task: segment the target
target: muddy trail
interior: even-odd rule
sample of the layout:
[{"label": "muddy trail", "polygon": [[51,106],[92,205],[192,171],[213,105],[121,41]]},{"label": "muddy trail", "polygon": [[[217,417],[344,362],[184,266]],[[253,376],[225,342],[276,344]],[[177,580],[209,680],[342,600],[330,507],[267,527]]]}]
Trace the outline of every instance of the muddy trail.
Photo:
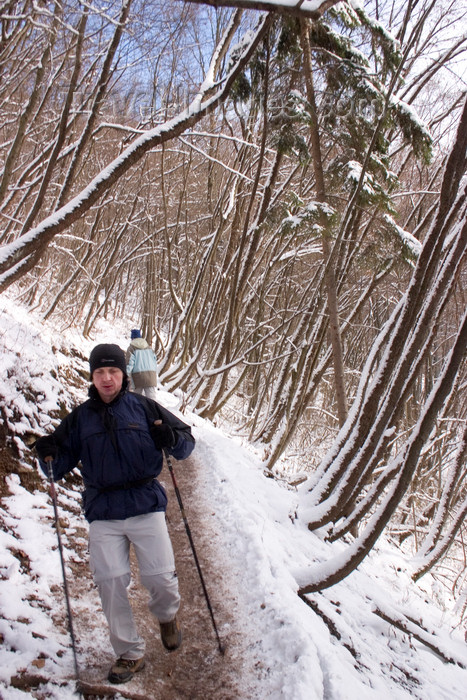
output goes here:
[{"label": "muddy trail", "polygon": [[[148,594],[140,582],[134,557],[132,557],[132,582],[128,592],[139,631],[146,641],[146,667],[128,683],[112,686],[106,681],[107,673],[115,658],[109,643],[93,645],[93,639],[105,640],[107,627],[89,571],[86,552],[72,564],[73,575],[68,580],[73,609],[73,621],[82,696],[90,700],[101,698],[120,697],[151,700],[191,700],[202,699],[231,700],[254,696],[249,693],[245,695],[244,684],[240,681],[245,664],[245,647],[240,624],[236,614],[236,596],[228,582],[228,576],[225,571],[225,559],[216,549],[219,545],[210,518],[199,496],[198,471],[202,467],[193,456],[181,463],[174,462],[175,477],[183,503],[185,515],[193,540],[223,649],[221,653],[173,484],[166,466],[161,480],[167,490],[169,501],[167,513],[168,526],[173,544],[182,600],[179,617],[183,632],[183,643],[179,650],[170,653],[165,650],[160,640],[158,624],[147,608]],[[79,605],[85,591],[87,604]],[[108,653],[98,652],[101,647],[108,648]]]}]

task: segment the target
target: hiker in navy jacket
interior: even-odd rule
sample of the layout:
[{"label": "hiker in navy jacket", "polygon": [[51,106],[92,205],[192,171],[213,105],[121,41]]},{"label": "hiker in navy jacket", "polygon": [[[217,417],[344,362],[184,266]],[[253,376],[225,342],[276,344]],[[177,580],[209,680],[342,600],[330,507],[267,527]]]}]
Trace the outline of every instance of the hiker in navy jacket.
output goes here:
[{"label": "hiker in navy jacket", "polygon": [[128,391],[125,355],[118,345],[100,344],[93,349],[90,356],[91,385],[88,400],[74,409],[50,435],[38,439],[36,447],[42,469],[47,474],[47,462],[52,460],[54,479],[58,480],[78,465],[85,485],[83,500],[85,515],[90,524],[89,533],[90,564],[108,623],[111,643],[118,657],[107,678],[114,683],[126,682],[144,667],[144,641],[137,632],[126,590],[130,581],[129,547],[132,542],[137,557],[142,584],[150,591],[149,608],[159,622],[162,642],[168,651],[176,650],[181,644],[181,632],[176,616],[180,602],[173,551],[165,520],[167,498],[163,488],[156,478],[162,469],[164,449],[177,459],[185,459],[195,447],[190,427],[152,400]]}]

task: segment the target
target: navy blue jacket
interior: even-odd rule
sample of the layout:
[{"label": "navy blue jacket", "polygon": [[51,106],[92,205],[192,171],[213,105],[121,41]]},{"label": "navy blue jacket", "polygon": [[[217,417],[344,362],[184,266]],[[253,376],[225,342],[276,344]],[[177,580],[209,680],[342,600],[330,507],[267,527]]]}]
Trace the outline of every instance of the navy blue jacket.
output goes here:
[{"label": "navy blue jacket", "polygon": [[95,387],[91,386],[89,399],[77,407],[62,421],[53,434],[39,439],[36,444],[42,470],[48,474],[47,464],[40,458],[48,456],[50,445],[54,446],[53,476],[57,481],[78,465],[85,485],[83,497],[84,512],[88,521],[98,520],[121,519],[158,511],[165,511],[167,503],[165,491],[156,478],[162,470],[163,458],[161,450],[155,447],[149,428],[157,418],[172,427],[176,440],[175,445],[166,450],[177,459],[184,459],[192,452],[195,442],[189,427],[166,409],[150,399],[124,390],[109,404],[102,402]]}]

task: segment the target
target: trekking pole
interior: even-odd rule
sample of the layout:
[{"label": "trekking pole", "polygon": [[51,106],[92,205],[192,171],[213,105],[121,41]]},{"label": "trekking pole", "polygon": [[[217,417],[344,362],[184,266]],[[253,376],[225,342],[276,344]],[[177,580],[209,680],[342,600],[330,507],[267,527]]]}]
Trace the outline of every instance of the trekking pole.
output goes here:
[{"label": "trekking pole", "polygon": [[79,689],[80,683],[76,646],[73,625],[71,608],[65,567],[63,550],[61,538],[58,511],[57,496],[54,482],[53,467],[53,459],[50,457],[45,459],[48,469],[49,489],[53,504],[54,511],[55,525],[58,541],[58,546],[60,557],[67,613],[69,630],[74,661],[75,674],[77,683],[77,690],[78,694],[83,695]]},{"label": "trekking pole", "polygon": [[196,566],[200,579],[207,605],[210,615],[217,640],[219,652],[223,655],[225,652],[225,647],[222,645],[208,594],[204,579],[199,562],[191,532],[186,516],[180,492],[176,480],[171,459],[166,449],[163,449],[175,491],[187,534],[191,547]]}]

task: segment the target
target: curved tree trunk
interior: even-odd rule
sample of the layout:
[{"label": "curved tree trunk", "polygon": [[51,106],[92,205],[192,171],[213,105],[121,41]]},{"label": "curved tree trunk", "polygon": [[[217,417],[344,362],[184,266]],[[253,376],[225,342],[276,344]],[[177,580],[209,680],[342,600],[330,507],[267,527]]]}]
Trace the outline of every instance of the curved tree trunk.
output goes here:
[{"label": "curved tree trunk", "polygon": [[455,381],[456,375],[464,358],[467,345],[467,313],[459,330],[456,340],[441,376],[429,397],[424,411],[405,446],[394,464],[394,470],[397,474],[383,502],[369,522],[361,536],[350,546],[344,556],[340,555],[336,558],[335,564],[327,561],[324,573],[318,568],[310,583],[300,588],[299,594],[302,595],[327,588],[342,580],[357,568],[357,567],[369,553],[384,529],[410,484],[420,453],[437,417]]}]

